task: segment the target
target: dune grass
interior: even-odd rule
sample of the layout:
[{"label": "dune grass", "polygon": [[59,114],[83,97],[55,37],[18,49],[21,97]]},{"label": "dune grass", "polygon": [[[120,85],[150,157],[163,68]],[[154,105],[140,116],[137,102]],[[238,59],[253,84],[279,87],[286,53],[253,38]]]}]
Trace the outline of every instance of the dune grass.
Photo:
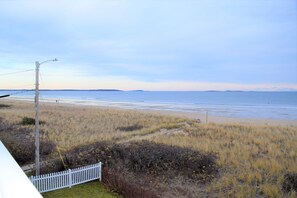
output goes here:
[{"label": "dune grass", "polygon": [[[82,145],[99,141],[115,141],[127,139],[136,134],[149,133],[161,128],[168,126],[169,127],[174,123],[179,123],[185,120],[182,118],[159,116],[126,110],[100,109],[91,107],[73,106],[45,105],[41,105],[40,110],[40,120],[42,120],[46,123],[40,125],[41,138],[47,138],[54,141],[59,146],[61,150],[67,150],[75,146]],[[20,121],[25,117],[34,118],[34,107],[32,103],[13,102],[13,108],[1,110],[1,116],[7,121],[12,124],[19,125]],[[134,125],[144,126],[133,131],[125,132],[121,131],[120,128],[133,126]],[[34,125],[30,126],[18,126],[20,127],[24,127],[34,129]]]},{"label": "dune grass", "polygon": [[[46,122],[39,127],[43,132],[42,138],[48,139],[54,142],[58,147],[63,152],[80,145],[85,145],[99,141],[110,141],[118,143],[131,141],[144,140],[187,148],[203,152],[210,152],[216,154],[218,158],[217,162],[220,168],[218,176],[210,183],[203,186],[195,184],[196,183],[186,185],[192,185],[193,192],[196,191],[202,192],[209,196],[224,197],[296,197],[296,192],[292,191],[286,194],[282,189],[282,185],[285,173],[297,173],[297,126],[278,126],[227,124],[202,124],[189,119],[170,116],[162,116],[134,111],[128,110],[120,110],[99,108],[78,106],[68,106],[56,104],[41,104],[40,119]],[[7,122],[17,125],[25,116],[30,117],[34,117],[34,108],[32,103],[5,101],[5,105],[11,105],[10,108],[1,109],[0,116]],[[172,191],[179,191],[175,188],[185,188],[185,184],[173,185],[168,184]],[[17,126],[32,129],[33,136],[33,126]]]}]

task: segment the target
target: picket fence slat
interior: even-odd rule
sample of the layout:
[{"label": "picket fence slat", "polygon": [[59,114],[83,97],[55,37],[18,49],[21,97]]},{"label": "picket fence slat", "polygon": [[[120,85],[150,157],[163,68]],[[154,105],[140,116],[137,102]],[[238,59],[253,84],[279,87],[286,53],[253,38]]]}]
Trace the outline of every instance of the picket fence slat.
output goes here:
[{"label": "picket fence slat", "polygon": [[100,161],[99,163],[82,167],[77,168],[71,170],[71,169],[64,171],[47,174],[36,176],[31,176],[30,179],[33,184],[37,189],[40,193],[47,192],[64,188],[69,187],[87,182],[98,179],[101,181],[102,177],[102,164]]}]

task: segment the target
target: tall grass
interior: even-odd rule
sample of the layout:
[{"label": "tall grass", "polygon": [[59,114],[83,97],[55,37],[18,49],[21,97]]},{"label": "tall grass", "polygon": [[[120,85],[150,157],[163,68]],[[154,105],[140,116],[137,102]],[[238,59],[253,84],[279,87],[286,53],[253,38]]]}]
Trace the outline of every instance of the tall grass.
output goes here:
[{"label": "tall grass", "polygon": [[[39,127],[44,137],[54,141],[58,145],[61,150],[67,150],[79,145],[83,145],[99,141],[121,141],[129,138],[135,135],[149,133],[154,131],[161,126],[169,126],[173,123],[180,123],[185,119],[173,117],[158,116],[151,114],[147,114],[133,111],[108,109],[76,106],[43,105],[41,105],[40,112],[40,119],[46,122]],[[13,124],[18,125],[24,117],[34,117],[34,107],[32,103],[12,102],[6,102],[9,103],[13,103],[13,108],[1,110],[0,116],[6,121]],[[143,126],[132,131],[126,132],[120,129],[132,126]],[[34,130],[34,126],[19,126],[24,127]]]}]

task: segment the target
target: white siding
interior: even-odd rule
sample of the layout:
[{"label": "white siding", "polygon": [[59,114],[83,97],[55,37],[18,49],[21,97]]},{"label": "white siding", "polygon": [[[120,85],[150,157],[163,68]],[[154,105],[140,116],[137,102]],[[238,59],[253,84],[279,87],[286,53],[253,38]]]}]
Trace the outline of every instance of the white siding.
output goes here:
[{"label": "white siding", "polygon": [[43,197],[41,195],[34,186],[29,179],[22,170],[14,159],[10,154],[6,148],[2,143],[0,140],[0,198],[39,198]]}]

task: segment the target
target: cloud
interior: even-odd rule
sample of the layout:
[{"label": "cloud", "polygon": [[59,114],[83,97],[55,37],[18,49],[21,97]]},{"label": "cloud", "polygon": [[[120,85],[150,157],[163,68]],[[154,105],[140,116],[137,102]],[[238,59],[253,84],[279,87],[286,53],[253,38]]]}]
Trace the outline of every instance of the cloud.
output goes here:
[{"label": "cloud", "polygon": [[[152,1],[120,1],[116,0],[100,1],[91,0],[83,1],[72,1],[68,0],[56,1],[14,0],[16,1],[0,1],[0,21],[1,25],[0,38],[0,69],[32,68],[36,60],[42,61],[51,58],[58,58],[59,62],[50,67],[46,66],[43,70],[45,78],[52,76],[50,82],[51,87],[81,86],[77,82],[78,77],[91,87],[97,80],[106,87],[119,86],[119,82],[114,77],[115,83],[107,79],[108,85],[100,80],[102,76],[109,76],[125,77],[124,82],[138,89],[165,87],[171,90],[169,83],[181,89],[203,89],[202,85],[195,82],[200,81],[210,83],[204,86],[211,88],[221,84],[228,90],[227,86],[236,89],[235,83],[246,89],[245,84],[254,84],[267,89],[276,85],[287,83],[289,87],[297,81],[296,55],[297,51],[296,2],[292,0],[284,1],[233,1],[229,0],[221,1],[180,1],[176,0]],[[64,84],[53,84],[56,75],[56,81],[63,82],[58,78],[61,74],[68,77]],[[92,81],[84,79],[88,76]],[[21,80],[15,79],[16,83]]]}]

